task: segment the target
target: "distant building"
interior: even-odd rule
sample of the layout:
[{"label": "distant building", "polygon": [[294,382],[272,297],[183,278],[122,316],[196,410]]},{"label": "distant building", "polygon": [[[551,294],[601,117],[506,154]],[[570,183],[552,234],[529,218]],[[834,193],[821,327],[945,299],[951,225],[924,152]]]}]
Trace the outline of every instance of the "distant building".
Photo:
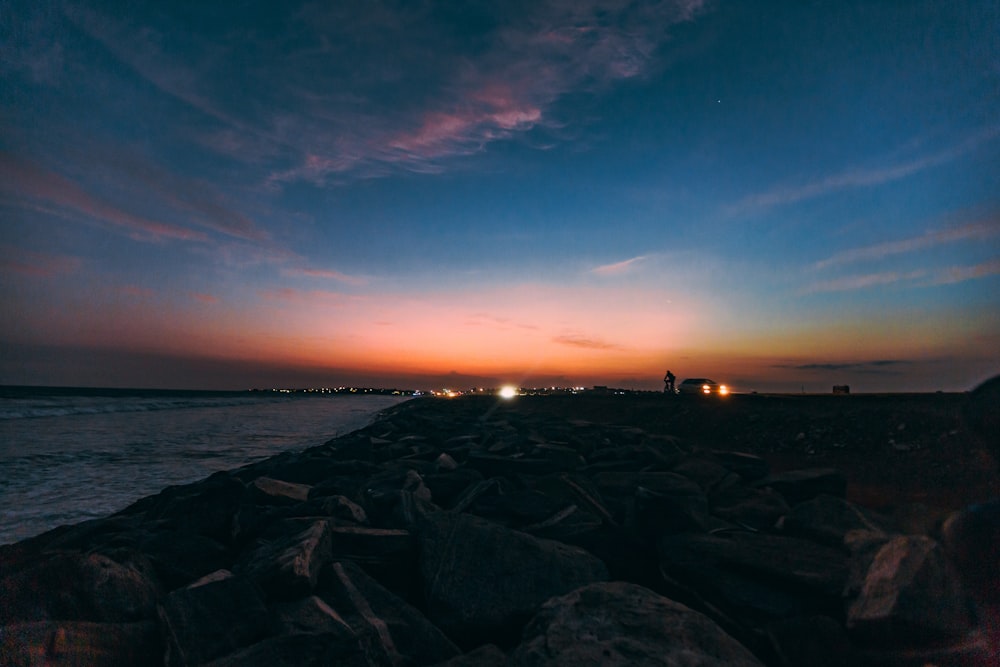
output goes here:
[{"label": "distant building", "polygon": [[833,388],[833,394],[850,394],[850,389],[849,385],[834,385]]}]

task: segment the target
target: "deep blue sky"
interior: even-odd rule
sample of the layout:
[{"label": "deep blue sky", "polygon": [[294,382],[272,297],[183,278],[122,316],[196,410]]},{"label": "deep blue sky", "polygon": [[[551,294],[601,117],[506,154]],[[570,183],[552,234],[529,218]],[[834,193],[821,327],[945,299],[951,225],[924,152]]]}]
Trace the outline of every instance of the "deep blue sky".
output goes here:
[{"label": "deep blue sky", "polygon": [[680,377],[707,375],[745,390],[816,390],[844,382],[861,391],[967,389],[1000,369],[1000,2],[981,2],[597,2],[65,2],[0,0],[0,383],[172,386],[222,388],[282,384],[594,384],[656,387],[668,366]]}]

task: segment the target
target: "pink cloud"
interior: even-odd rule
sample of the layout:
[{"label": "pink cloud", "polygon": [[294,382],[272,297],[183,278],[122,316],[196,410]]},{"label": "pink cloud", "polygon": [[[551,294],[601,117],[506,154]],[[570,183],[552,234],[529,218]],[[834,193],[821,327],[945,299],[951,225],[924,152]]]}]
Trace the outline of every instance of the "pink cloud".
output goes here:
[{"label": "pink cloud", "polygon": [[553,337],[552,341],[560,345],[591,350],[624,350],[622,346],[599,339],[576,334],[567,334]]},{"label": "pink cloud", "polygon": [[847,277],[814,283],[802,289],[799,294],[848,291],[901,282],[913,281],[925,277],[928,272],[921,270],[903,273],[895,272],[885,272]]},{"label": "pink cloud", "polygon": [[648,257],[644,255],[635,257],[615,263],[598,266],[590,270],[591,273],[601,276],[612,276],[624,274],[633,270]]},{"label": "pink cloud", "polygon": [[155,241],[174,239],[190,241],[204,241],[208,239],[203,233],[131,214],[89,193],[77,184],[62,176],[42,169],[25,160],[0,152],[0,190],[15,200],[25,199],[39,201],[48,206],[85,216],[93,220],[124,229],[136,240]]},{"label": "pink cloud", "polygon": [[958,143],[940,151],[907,161],[876,168],[854,168],[802,185],[780,186],[768,191],[746,197],[731,208],[733,212],[765,209],[791,204],[848,189],[870,187],[898,180],[919,172],[951,161],[997,138],[1000,134],[1000,126],[987,127]]},{"label": "pink cloud", "polygon": [[1000,257],[989,261],[970,266],[951,267],[940,272],[935,276],[930,284],[935,285],[942,285],[953,284],[1000,274]]},{"label": "pink cloud", "polygon": [[152,289],[133,285],[126,285],[128,286],[123,286],[118,289],[119,293],[130,297],[143,298],[149,298],[153,297],[155,293]]},{"label": "pink cloud", "polygon": [[1000,222],[990,221],[988,222],[965,225],[957,228],[929,232],[921,236],[848,250],[834,255],[816,263],[815,268],[820,269],[860,261],[879,260],[892,255],[909,253],[928,248],[956,242],[983,240],[1000,235]]},{"label": "pink cloud", "polygon": [[33,277],[50,277],[60,274],[75,272],[82,263],[79,258],[68,256],[34,252],[3,244],[0,248],[0,268],[5,272],[11,272]]},{"label": "pink cloud", "polygon": [[303,276],[317,278],[329,279],[356,286],[361,286],[366,285],[368,281],[364,278],[343,273],[335,270],[327,269],[285,269],[282,274],[290,276]]},{"label": "pink cloud", "polygon": [[190,293],[192,298],[203,303],[209,304],[213,304],[218,302],[218,298],[213,295],[204,293]]}]

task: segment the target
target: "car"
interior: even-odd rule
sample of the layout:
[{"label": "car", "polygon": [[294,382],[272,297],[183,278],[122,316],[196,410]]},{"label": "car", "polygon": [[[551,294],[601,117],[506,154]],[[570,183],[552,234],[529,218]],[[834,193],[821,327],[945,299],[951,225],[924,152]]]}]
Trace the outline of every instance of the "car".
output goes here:
[{"label": "car", "polygon": [[677,393],[684,395],[718,395],[723,396],[728,395],[729,390],[726,385],[717,383],[712,380],[705,378],[688,378],[681,382],[677,388]]}]

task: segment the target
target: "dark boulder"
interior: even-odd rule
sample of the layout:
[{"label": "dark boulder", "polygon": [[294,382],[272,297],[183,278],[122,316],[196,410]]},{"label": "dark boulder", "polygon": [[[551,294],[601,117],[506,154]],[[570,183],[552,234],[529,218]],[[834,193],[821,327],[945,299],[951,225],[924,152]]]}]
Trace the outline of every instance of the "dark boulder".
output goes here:
[{"label": "dark boulder", "polygon": [[547,601],[525,629],[523,642],[510,654],[510,664],[536,667],[574,665],[669,666],[760,667],[761,663],[743,646],[726,633],[709,618],[679,603],[659,595],[645,588],[624,582],[593,583]]}]

